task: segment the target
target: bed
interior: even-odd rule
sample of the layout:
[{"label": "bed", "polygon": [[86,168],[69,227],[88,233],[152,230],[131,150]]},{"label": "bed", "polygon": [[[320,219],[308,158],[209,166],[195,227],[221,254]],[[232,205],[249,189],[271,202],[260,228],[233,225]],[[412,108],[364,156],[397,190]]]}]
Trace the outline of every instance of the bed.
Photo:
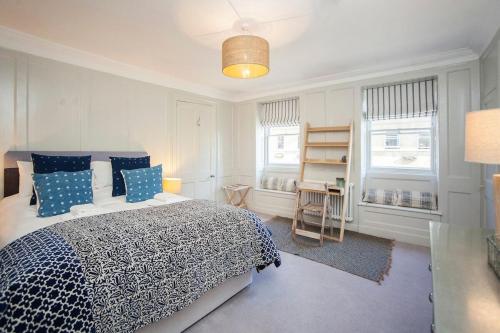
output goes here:
[{"label": "bed", "polygon": [[[251,283],[251,268],[263,269],[270,264],[280,266],[280,257],[268,231],[254,214],[231,206],[191,199],[168,193],[157,194],[154,199],[133,203],[126,203],[124,197],[112,197],[110,188],[94,190],[94,203],[73,207],[69,213],[43,218],[36,217],[36,208],[27,204],[26,199],[16,194],[16,161],[29,161],[31,152],[8,152],[4,157],[5,192],[9,196],[0,201],[0,222],[2,241],[0,249],[0,326],[19,331],[34,331],[38,329],[49,331],[144,332],[181,332]],[[89,152],[93,160],[107,160],[109,156],[145,156],[144,152]],[[84,155],[86,152],[50,152],[59,155]]]}]

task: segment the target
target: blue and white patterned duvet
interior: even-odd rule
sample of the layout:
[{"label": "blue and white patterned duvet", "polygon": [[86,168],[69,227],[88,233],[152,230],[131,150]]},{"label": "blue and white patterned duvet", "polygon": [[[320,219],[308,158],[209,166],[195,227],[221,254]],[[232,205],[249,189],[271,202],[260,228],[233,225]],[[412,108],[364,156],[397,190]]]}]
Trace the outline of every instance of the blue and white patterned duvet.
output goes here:
[{"label": "blue and white patterned duvet", "polygon": [[262,269],[271,264],[280,265],[280,257],[267,229],[253,213],[230,206],[204,201],[192,200],[164,206],[125,211],[82,218],[57,224],[31,233],[15,241],[0,251],[0,332],[130,332],[179,311],[197,299],[204,293],[231,278],[245,273],[253,268]]}]

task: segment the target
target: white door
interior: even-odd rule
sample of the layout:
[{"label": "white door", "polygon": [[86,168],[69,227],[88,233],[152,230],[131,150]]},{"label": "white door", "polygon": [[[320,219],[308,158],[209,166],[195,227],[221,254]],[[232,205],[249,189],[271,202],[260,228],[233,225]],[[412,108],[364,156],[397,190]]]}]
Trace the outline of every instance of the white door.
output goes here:
[{"label": "white door", "polygon": [[182,178],[183,185],[182,194],[197,199],[204,199],[215,200],[215,155],[216,150],[215,115],[215,106],[183,101],[178,101],[176,110],[177,120],[177,175]]}]

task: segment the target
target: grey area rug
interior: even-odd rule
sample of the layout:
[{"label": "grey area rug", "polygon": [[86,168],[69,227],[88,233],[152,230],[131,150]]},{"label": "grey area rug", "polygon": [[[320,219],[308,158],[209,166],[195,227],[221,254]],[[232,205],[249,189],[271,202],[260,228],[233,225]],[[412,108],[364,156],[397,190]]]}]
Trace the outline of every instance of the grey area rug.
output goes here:
[{"label": "grey area rug", "polygon": [[[291,233],[292,222],[289,218],[276,217],[264,222],[272,232],[272,237],[276,244],[279,250],[300,256],[350,273],[379,283],[383,280],[385,275],[389,272],[392,262],[392,250],[394,245],[394,241],[388,239],[376,237],[346,230],[344,235],[344,239],[342,243],[326,240],[321,248],[318,240],[313,239],[300,236],[296,236],[296,240],[293,240]],[[307,226],[306,230],[315,231],[315,227],[311,226]],[[325,228],[325,233],[329,234],[329,228]]]}]

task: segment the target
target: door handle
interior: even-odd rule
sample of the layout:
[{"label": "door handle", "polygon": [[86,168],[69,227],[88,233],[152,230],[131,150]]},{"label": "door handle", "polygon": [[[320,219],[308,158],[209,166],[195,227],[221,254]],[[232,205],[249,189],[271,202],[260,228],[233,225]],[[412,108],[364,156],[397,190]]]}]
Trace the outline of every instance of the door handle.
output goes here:
[{"label": "door handle", "polygon": [[215,178],[215,175],[210,175],[210,178]]}]

